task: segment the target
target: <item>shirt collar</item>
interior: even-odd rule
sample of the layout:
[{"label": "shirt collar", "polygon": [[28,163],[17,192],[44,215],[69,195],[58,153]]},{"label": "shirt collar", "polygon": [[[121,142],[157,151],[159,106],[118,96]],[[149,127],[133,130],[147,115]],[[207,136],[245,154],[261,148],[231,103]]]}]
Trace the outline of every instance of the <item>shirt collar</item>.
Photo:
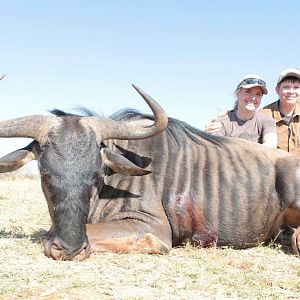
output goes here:
[{"label": "shirt collar", "polygon": [[294,113],[293,116],[297,115],[300,116],[300,106],[298,102],[295,107]]},{"label": "shirt collar", "polygon": [[[276,107],[274,111],[274,118],[276,122],[278,122],[282,120],[283,120],[281,113],[279,109],[279,101],[280,103],[279,99],[276,104]],[[295,106],[294,113],[293,111],[293,116],[291,117],[300,116],[300,105],[297,103]]]}]

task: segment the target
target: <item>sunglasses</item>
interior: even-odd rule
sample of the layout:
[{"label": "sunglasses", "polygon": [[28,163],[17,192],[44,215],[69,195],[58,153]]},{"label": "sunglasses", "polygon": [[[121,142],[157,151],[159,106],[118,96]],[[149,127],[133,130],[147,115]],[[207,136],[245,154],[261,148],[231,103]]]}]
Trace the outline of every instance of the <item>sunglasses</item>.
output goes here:
[{"label": "sunglasses", "polygon": [[262,86],[266,87],[266,85],[265,81],[261,80],[262,79],[252,78],[248,78],[244,80],[237,86],[239,87],[243,85],[254,84],[258,84]]}]

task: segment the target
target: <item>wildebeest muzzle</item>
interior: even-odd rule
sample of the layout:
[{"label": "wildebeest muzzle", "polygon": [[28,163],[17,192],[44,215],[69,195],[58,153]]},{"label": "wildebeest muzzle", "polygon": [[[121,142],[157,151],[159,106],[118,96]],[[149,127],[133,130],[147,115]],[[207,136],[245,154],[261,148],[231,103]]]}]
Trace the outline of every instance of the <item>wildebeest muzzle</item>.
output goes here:
[{"label": "wildebeest muzzle", "polygon": [[87,238],[83,243],[79,249],[74,250],[69,247],[66,243],[62,241],[58,238],[54,236],[53,231],[51,231],[43,238],[42,242],[44,249],[44,253],[46,256],[55,260],[64,260],[81,261],[88,258],[90,256],[91,252],[91,248]]}]

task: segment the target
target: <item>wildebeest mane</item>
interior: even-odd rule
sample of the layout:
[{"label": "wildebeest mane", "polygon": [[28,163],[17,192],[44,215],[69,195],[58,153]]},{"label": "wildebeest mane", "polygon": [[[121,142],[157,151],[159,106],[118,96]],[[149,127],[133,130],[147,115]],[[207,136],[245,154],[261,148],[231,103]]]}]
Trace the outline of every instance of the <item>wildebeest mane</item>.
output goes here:
[{"label": "wildebeest mane", "polygon": [[76,116],[80,117],[87,116],[100,116],[96,112],[88,108],[84,107],[79,107],[74,110],[78,112],[77,114],[73,113],[66,112],[59,109],[54,108],[54,109],[48,111],[51,113],[57,116]]},{"label": "wildebeest mane", "polygon": [[[198,144],[203,144],[205,140],[220,146],[225,141],[222,137],[210,135],[205,132],[190,125],[183,121],[174,118],[168,117],[168,127],[165,131],[170,135],[176,140],[177,144],[179,144],[183,136],[187,136],[194,142]],[[151,115],[143,114],[138,111],[134,109],[126,108],[128,109],[123,109],[118,111],[109,117],[112,119],[118,121],[124,121],[144,119],[154,120],[154,117]]]},{"label": "wildebeest mane", "polygon": [[[202,144],[207,141],[219,146],[223,145],[225,141],[222,137],[210,135],[205,132],[190,125],[183,121],[174,118],[168,117],[168,127],[166,132],[176,140],[177,144],[180,145],[183,138],[185,136],[189,137],[192,141],[198,144]],[[154,120],[153,115],[143,114],[138,111],[134,109],[129,108],[125,108],[117,111],[108,118],[118,121],[125,121],[145,119]],[[96,116],[101,117],[97,113],[87,108],[83,107],[80,107],[76,109],[79,113],[79,114],[70,113],[57,109],[50,110],[50,114],[51,113],[57,116],[77,116],[81,117],[86,116]]]}]

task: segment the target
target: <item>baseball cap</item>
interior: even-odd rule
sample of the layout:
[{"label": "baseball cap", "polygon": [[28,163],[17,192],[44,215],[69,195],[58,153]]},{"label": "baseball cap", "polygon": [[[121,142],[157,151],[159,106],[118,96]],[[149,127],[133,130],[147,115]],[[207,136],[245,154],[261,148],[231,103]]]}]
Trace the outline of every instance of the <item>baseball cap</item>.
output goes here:
[{"label": "baseball cap", "polygon": [[243,78],[238,85],[236,89],[237,91],[239,88],[243,88],[248,89],[254,87],[259,87],[262,89],[263,93],[264,94],[268,94],[268,91],[266,87],[266,82],[259,76],[255,74],[246,74]]},{"label": "baseball cap", "polygon": [[300,81],[300,70],[296,68],[289,68],[287,69],[286,69],[281,72],[277,82],[277,85],[282,82],[285,78],[290,77],[295,77],[299,79]]}]

